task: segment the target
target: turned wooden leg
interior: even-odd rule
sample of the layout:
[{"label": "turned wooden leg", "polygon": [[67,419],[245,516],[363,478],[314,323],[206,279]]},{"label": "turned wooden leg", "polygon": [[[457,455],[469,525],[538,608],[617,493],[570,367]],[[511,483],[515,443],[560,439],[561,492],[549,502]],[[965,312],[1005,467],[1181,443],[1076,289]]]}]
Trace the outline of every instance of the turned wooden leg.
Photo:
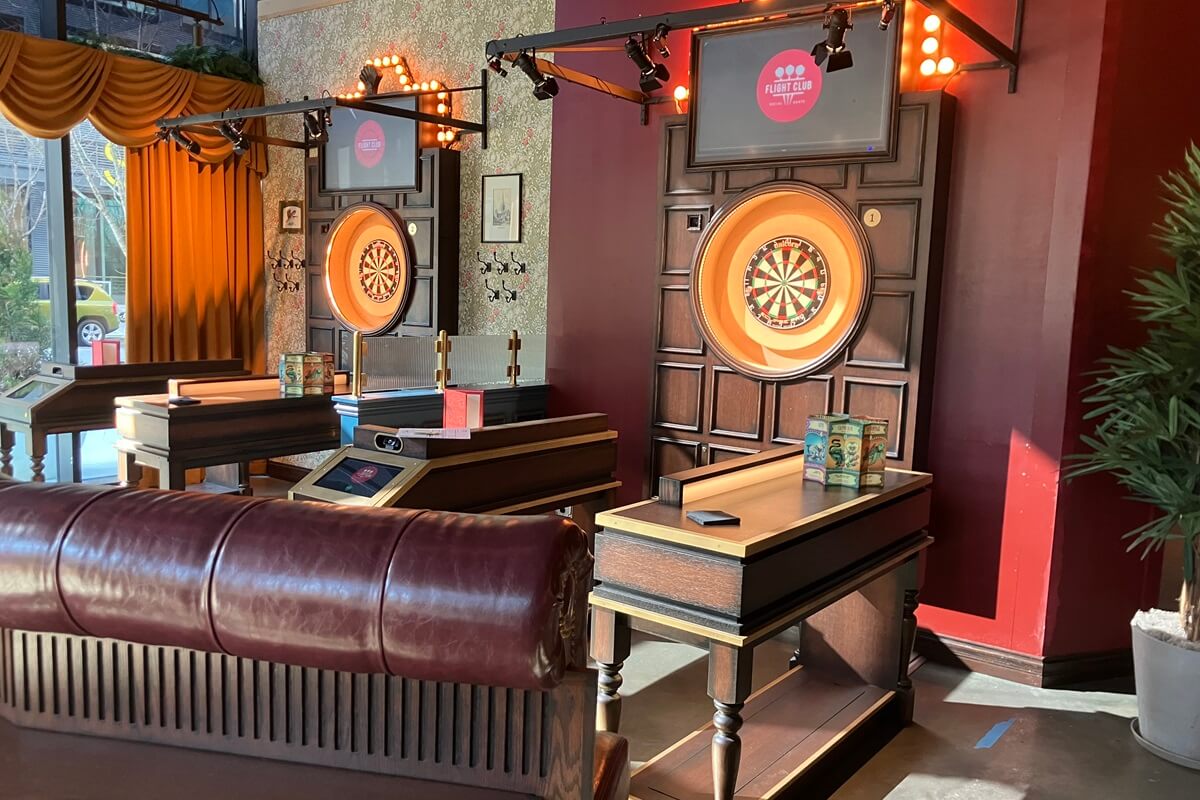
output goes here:
[{"label": "turned wooden leg", "polygon": [[32,455],[31,460],[32,482],[45,482],[44,467],[44,455]]},{"label": "turned wooden leg", "polygon": [[117,465],[118,469],[118,486],[125,488],[137,488],[140,484],[142,473],[141,466],[136,463],[135,454],[122,451],[118,451]]},{"label": "turned wooden leg", "polygon": [[626,618],[606,609],[593,607],[591,623],[591,656],[597,663],[599,672],[598,683],[596,729],[615,733],[619,732],[622,698],[618,691],[623,682],[620,672],[631,650],[631,632]]},{"label": "turned wooden leg", "polygon": [[901,658],[897,686],[897,691],[904,697],[903,715],[906,722],[911,722],[913,717],[914,699],[913,685],[909,673],[909,668],[915,643],[917,627],[917,619],[915,613],[918,603],[918,589],[905,589],[904,594],[900,649]]},{"label": "turned wooden leg", "polygon": [[738,733],[743,723],[741,712],[751,689],[753,651],[715,642],[709,642],[709,693],[716,709],[713,719],[716,730],[711,746],[714,800],[733,800],[741,758],[741,741]]},{"label": "turned wooden leg", "polygon": [[740,703],[730,704],[714,701],[716,711],[713,718],[714,724],[717,730],[713,737],[711,750],[715,800],[731,800],[734,796],[741,755],[741,741],[738,732],[744,723],[740,713],[744,704]]},{"label": "turned wooden leg", "polygon": [[0,474],[10,477],[13,475],[13,450],[15,443],[15,435],[3,425],[0,425]]}]

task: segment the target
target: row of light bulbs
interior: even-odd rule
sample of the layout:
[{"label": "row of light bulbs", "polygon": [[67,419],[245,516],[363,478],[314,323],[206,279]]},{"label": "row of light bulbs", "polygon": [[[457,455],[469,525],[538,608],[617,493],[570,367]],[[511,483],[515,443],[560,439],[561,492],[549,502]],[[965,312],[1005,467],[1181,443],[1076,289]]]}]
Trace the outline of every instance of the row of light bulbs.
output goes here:
[{"label": "row of light bulbs", "polygon": [[[401,56],[391,54],[364,61],[365,72],[370,72],[369,68],[374,67],[377,73],[373,77],[376,88],[379,82],[378,70],[391,69],[396,73],[401,92],[424,93],[436,92],[437,103],[436,114],[449,118],[452,113],[452,102],[450,94],[443,83],[437,80],[423,81],[418,82],[412,77],[406,61]],[[367,96],[368,87],[365,81],[360,78],[354,91],[337,94],[338,99],[360,99]],[[453,143],[458,136],[453,128],[443,125],[438,125],[437,141],[445,145]]]},{"label": "row of light bulbs", "polygon": [[927,77],[935,74],[948,75],[952,74],[958,67],[957,62],[950,55],[938,57],[941,50],[940,34],[942,27],[942,21],[940,17],[934,14],[925,18],[923,26],[927,35],[923,40],[921,46],[921,52],[926,56],[919,65],[920,74]]}]

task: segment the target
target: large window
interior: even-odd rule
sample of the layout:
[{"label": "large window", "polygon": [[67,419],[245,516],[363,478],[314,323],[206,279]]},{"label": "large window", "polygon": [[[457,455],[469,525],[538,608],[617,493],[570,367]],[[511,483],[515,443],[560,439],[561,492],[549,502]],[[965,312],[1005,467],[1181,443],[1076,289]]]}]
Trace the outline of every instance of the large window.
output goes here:
[{"label": "large window", "polygon": [[246,49],[243,22],[246,0],[182,0],[181,7],[221,19],[221,25],[199,21],[189,16],[127,0],[66,0],[67,27],[69,36],[99,40],[145,52],[168,56],[179,47],[192,45],[198,42],[229,52],[240,52]]}]

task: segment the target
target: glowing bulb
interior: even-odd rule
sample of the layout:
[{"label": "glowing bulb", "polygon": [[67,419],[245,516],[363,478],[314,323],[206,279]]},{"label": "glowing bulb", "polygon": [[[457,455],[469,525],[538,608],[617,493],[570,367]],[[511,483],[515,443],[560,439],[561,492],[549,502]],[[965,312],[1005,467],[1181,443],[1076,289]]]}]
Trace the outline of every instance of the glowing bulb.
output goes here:
[{"label": "glowing bulb", "polygon": [[941,25],[941,20],[939,16],[935,15],[929,15],[924,21],[924,28],[926,31],[931,33],[939,29]]},{"label": "glowing bulb", "polygon": [[360,81],[357,82],[357,90],[360,91],[365,91],[366,86],[364,82],[360,80]]},{"label": "glowing bulb", "polygon": [[410,90],[411,88],[412,87],[406,84],[401,85],[401,90],[406,92]]},{"label": "glowing bulb", "polygon": [[445,141],[445,131],[439,130],[437,133],[437,139],[440,143]]},{"label": "glowing bulb", "polygon": [[395,69],[397,74],[405,74],[406,70],[405,65],[398,63]]},{"label": "glowing bulb", "polygon": [[440,88],[440,84],[437,80],[433,80],[429,82],[429,86],[430,90],[436,90]]},{"label": "glowing bulb", "polygon": [[407,88],[407,84],[409,84],[409,76],[403,73],[400,73],[399,78],[399,82]]},{"label": "glowing bulb", "polygon": [[920,73],[924,76],[930,76],[934,74],[937,69],[937,63],[932,58],[926,59],[920,64]]},{"label": "glowing bulb", "polygon": [[922,52],[928,55],[934,54],[937,50],[939,46],[939,42],[937,38],[932,36],[925,39],[922,43],[921,48]]},{"label": "glowing bulb", "polygon": [[445,100],[448,96],[446,92],[442,91],[437,94],[437,98],[440,100]]},{"label": "glowing bulb", "polygon": [[455,137],[455,133],[453,130],[447,129],[445,133],[445,141],[450,142],[454,141]]},{"label": "glowing bulb", "polygon": [[420,85],[421,90],[423,91],[427,91],[431,88],[428,82],[422,82]]},{"label": "glowing bulb", "polygon": [[680,102],[688,99],[690,93],[688,87],[681,85],[677,85],[674,90],[673,95],[675,100]]},{"label": "glowing bulb", "polygon": [[376,57],[371,63],[377,68],[382,66],[382,61],[380,58]]},{"label": "glowing bulb", "polygon": [[946,56],[939,60],[937,64],[937,71],[942,74],[949,74],[953,72],[957,66],[955,61],[952,57]]}]

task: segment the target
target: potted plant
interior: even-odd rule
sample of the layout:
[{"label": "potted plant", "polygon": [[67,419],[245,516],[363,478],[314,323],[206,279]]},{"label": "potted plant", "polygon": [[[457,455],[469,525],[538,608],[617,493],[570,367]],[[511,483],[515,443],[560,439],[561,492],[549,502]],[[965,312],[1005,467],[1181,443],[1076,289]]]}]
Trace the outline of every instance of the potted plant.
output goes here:
[{"label": "potted plant", "polygon": [[1147,555],[1171,540],[1183,541],[1183,583],[1178,614],[1155,610],[1138,613],[1131,624],[1139,716],[1132,725],[1139,742],[1156,754],[1180,764],[1200,770],[1200,581],[1200,287],[1200,148],[1192,145],[1185,156],[1185,170],[1164,179],[1169,210],[1156,235],[1176,264],[1175,271],[1152,271],[1138,280],[1139,288],[1128,293],[1146,330],[1144,343],[1132,349],[1111,348],[1084,400],[1095,406],[1084,418],[1099,420],[1093,435],[1082,438],[1089,451],[1080,455],[1070,477],[1103,471],[1114,475],[1135,500],[1151,505],[1159,512],[1154,520],[1126,534],[1131,546]]}]

